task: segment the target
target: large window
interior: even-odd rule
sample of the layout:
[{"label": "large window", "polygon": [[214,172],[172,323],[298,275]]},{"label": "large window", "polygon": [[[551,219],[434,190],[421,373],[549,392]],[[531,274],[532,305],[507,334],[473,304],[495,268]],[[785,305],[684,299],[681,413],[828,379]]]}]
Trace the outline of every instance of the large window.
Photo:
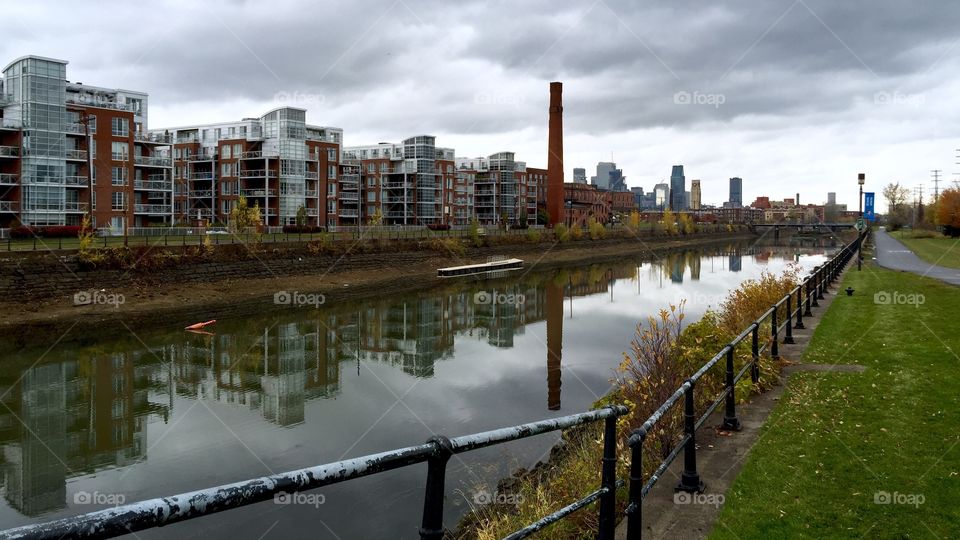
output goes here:
[{"label": "large window", "polygon": [[112,159],[115,161],[129,161],[129,144],[122,142],[112,142],[111,147]]},{"label": "large window", "polygon": [[329,165],[328,167],[328,171],[327,178],[330,179],[336,179],[337,177],[336,165]]},{"label": "large window", "polygon": [[127,168],[123,167],[112,167],[112,185],[117,186],[126,186],[128,179],[128,172]]},{"label": "large window", "polygon": [[337,161],[337,150],[334,148],[329,148],[327,151],[329,161]]},{"label": "large window", "polygon": [[111,118],[111,131],[113,136],[121,137],[125,137],[129,136],[129,123],[128,119],[124,118],[116,117]]},{"label": "large window", "polygon": [[122,192],[112,192],[112,197],[111,206],[112,210],[117,211],[124,211],[126,208],[126,193]]}]

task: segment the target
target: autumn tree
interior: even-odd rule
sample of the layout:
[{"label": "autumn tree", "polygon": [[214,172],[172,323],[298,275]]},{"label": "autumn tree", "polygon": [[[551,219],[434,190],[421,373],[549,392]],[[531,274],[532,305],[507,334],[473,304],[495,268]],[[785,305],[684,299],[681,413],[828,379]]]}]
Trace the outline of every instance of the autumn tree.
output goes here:
[{"label": "autumn tree", "polygon": [[907,205],[907,199],[909,195],[909,190],[898,182],[888,184],[883,190],[883,195],[887,202],[888,208],[886,216],[886,224],[890,230],[897,230],[909,222],[910,209]]},{"label": "autumn tree", "polygon": [[937,217],[938,221],[944,228],[945,233],[952,237],[956,237],[960,236],[960,189],[952,188],[946,190],[940,194],[937,207]]},{"label": "autumn tree", "polygon": [[242,196],[238,199],[236,206],[230,211],[229,222],[230,228],[233,232],[240,233],[244,232],[247,228],[255,227],[262,224],[259,203],[255,203],[254,207],[249,207],[246,198]]}]

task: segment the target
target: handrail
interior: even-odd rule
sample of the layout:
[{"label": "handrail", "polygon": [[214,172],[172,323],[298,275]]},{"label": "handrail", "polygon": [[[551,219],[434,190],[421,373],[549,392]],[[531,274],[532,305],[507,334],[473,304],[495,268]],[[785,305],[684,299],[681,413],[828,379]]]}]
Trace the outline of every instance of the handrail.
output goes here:
[{"label": "handrail", "polygon": [[[424,462],[428,463],[427,489],[421,532],[421,538],[442,538],[442,518],[445,463],[451,455],[603,420],[605,424],[604,458],[605,474],[600,488],[568,506],[536,522],[538,530],[599,499],[601,503],[600,514],[606,530],[600,537],[613,539],[616,481],[610,473],[614,472],[615,454],[615,428],[616,419],[629,411],[625,406],[615,405],[600,409],[452,438],[437,436],[422,444],[267,476],[166,497],[156,498],[44,523],[24,526],[0,532],[0,538],[11,539],[109,538],[184,521],[269,500],[278,495],[323,487]],[[515,538],[524,538],[535,530],[531,530]],[[514,534],[522,534],[528,527]]]},{"label": "handrail", "polygon": [[[684,468],[677,491],[702,492],[705,488],[696,468],[696,432],[725,400],[723,428],[737,432],[741,426],[735,410],[735,386],[749,371],[754,384],[759,383],[759,360],[762,353],[768,350],[774,359],[779,357],[778,347],[781,329],[787,331],[783,343],[793,343],[792,328],[803,328],[802,317],[811,315],[811,306],[816,307],[818,298],[822,299],[828,285],[834,282],[860,247],[866,235],[862,232],[855,240],[845,246],[825,263],[817,267],[801,282],[784,295],[699,369],[653,412],[646,421],[629,436],[628,441],[631,451],[629,501],[626,511],[628,540],[640,540],[642,528],[642,501],[682,451],[684,455]],[[643,477],[643,444],[649,432],[678,401],[684,396],[684,435],[644,483]],[[716,399],[707,406],[700,417],[696,417],[694,395],[696,383],[725,356],[726,358],[726,378],[724,388]],[[738,372],[734,371],[735,348],[750,337],[751,341],[752,358]],[[761,325],[770,318],[771,337],[762,346],[759,342]],[[782,324],[778,321],[779,309],[786,302],[786,320]],[[800,299],[806,290],[805,305]],[[797,300],[795,308],[792,301],[795,293]]]}]

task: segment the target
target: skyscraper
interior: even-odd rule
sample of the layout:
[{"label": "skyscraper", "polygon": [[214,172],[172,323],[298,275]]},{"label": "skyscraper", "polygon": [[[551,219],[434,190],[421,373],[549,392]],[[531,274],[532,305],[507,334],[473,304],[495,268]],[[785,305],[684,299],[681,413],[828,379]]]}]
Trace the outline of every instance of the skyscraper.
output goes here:
[{"label": "skyscraper", "polygon": [[742,179],[739,177],[732,177],[729,182],[729,201],[728,199],[729,206],[735,208],[742,207]]},{"label": "skyscraper", "polygon": [[681,211],[686,210],[686,192],[684,171],[682,165],[674,165],[672,171],[670,183],[670,190],[671,194],[669,207],[674,211]]},{"label": "skyscraper", "polygon": [[659,210],[664,210],[669,206],[670,192],[670,188],[668,184],[665,183],[655,184],[654,190],[655,196],[655,207]]},{"label": "skyscraper", "polygon": [[585,169],[583,168],[573,168],[573,182],[579,184],[587,184]]},{"label": "skyscraper", "polygon": [[691,181],[691,204],[690,208],[693,210],[699,210],[702,204],[701,183],[700,179],[696,179]]},{"label": "skyscraper", "polygon": [[616,164],[612,162],[598,162],[596,169],[596,176],[591,178],[591,184],[601,189],[609,189],[610,175],[611,171],[616,170]]}]

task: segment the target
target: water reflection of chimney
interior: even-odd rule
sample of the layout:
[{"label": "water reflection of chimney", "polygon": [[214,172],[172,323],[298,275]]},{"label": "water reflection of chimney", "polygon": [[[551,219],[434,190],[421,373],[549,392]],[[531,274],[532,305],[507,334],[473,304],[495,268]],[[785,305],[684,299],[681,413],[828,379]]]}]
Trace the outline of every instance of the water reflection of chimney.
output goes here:
[{"label": "water reflection of chimney", "polygon": [[[548,410],[559,410],[561,406],[561,370],[563,319],[563,308],[564,292],[562,287],[550,281],[546,285],[546,300],[545,304],[547,325],[547,371],[548,393]],[[572,294],[571,296],[571,317],[572,315]]]}]

